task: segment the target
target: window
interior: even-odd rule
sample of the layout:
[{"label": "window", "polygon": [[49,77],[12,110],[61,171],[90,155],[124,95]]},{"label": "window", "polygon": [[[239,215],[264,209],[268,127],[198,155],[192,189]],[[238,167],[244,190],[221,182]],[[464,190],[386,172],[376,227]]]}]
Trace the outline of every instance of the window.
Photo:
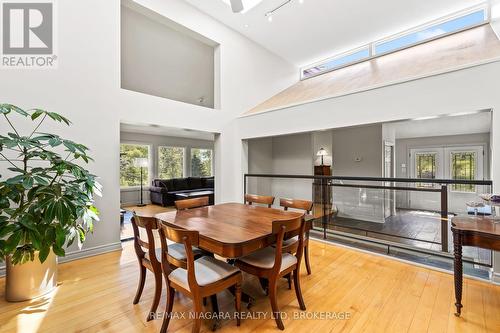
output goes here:
[{"label": "window", "polygon": [[483,5],[467,9],[421,26],[414,29],[408,32],[402,32],[396,36],[386,38],[371,42],[361,47],[335,56],[315,64],[307,66],[301,69],[301,79],[306,79],[337,69],[364,61],[422,43],[454,33],[475,27],[485,23],[489,22],[489,6]]},{"label": "window", "polygon": [[[149,145],[129,144],[120,144],[120,187],[141,186],[141,168],[137,164],[137,159],[141,158],[145,158],[149,160]],[[149,171],[147,167],[142,168],[143,176],[143,185],[149,184]]]},{"label": "window", "polygon": [[159,178],[164,179],[179,178],[183,177],[184,172],[184,148],[180,147],[172,147],[160,146],[158,149],[158,174]]},{"label": "window", "polygon": [[427,41],[441,36],[460,31],[485,22],[485,10],[483,9],[466,15],[424,28],[418,31],[406,34],[397,38],[375,44],[375,54],[383,54],[395,51]]},{"label": "window", "polygon": [[[436,159],[437,153],[417,153],[415,156],[416,174],[416,178],[425,179],[436,179]],[[433,187],[433,183],[419,183],[415,185],[418,187]]]},{"label": "window", "polygon": [[212,176],[212,149],[207,149],[191,148],[191,176],[196,177],[201,177]]},{"label": "window", "polygon": [[[451,173],[452,179],[457,180],[474,180],[476,173],[476,152],[451,152]],[[476,192],[475,185],[469,184],[454,184],[450,187],[452,191],[463,192]]]},{"label": "window", "polygon": [[348,65],[356,63],[362,60],[368,59],[370,56],[370,52],[368,46],[360,50],[352,52],[346,55],[341,55],[330,59],[323,62],[317,66],[311,67],[302,71],[302,78],[307,78],[330,71]]}]

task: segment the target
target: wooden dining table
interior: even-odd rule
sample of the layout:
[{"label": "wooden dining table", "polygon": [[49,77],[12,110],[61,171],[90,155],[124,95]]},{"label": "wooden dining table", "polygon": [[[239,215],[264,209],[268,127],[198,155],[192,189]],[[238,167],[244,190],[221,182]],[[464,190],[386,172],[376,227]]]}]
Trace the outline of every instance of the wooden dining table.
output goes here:
[{"label": "wooden dining table", "polygon": [[[290,219],[300,217],[303,213],[296,211],[289,211],[252,205],[248,205],[237,203],[226,203],[180,211],[174,211],[157,214],[156,218],[166,225],[176,228],[199,231],[199,248],[226,258],[236,258],[244,256],[275,243],[277,237],[272,232],[272,221]],[[286,236],[289,237],[295,236],[293,231]]]},{"label": "wooden dining table", "polygon": [[[300,217],[305,214],[295,211],[289,211],[259,206],[236,203],[220,204],[179,211],[172,211],[154,215],[158,220],[171,227],[190,230],[195,230],[199,232],[199,242],[198,247],[208,252],[230,259],[241,257],[276,243],[276,235],[272,233],[272,221],[290,219]],[[243,291],[242,301],[247,302],[249,308],[254,299]],[[217,298],[212,296],[213,313],[219,313]],[[214,318],[212,330],[221,325],[219,318]],[[289,232],[285,237],[292,237],[298,234],[298,230]]]}]

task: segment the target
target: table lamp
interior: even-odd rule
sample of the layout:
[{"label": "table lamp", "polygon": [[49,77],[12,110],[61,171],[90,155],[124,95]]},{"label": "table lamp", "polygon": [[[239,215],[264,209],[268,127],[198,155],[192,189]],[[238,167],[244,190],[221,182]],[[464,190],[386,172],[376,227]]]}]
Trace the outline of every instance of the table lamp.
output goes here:
[{"label": "table lamp", "polygon": [[317,153],[316,155],[319,156],[321,156],[321,164],[323,167],[324,163],[324,156],[327,156],[328,154],[327,150],[323,148],[320,148],[320,149]]}]

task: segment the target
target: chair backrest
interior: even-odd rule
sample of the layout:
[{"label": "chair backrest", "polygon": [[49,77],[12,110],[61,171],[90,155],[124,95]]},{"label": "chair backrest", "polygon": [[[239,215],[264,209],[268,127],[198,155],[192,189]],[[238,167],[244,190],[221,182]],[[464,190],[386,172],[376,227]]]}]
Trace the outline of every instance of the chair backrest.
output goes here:
[{"label": "chair backrest", "polygon": [[263,204],[267,205],[270,209],[275,199],[273,196],[264,196],[252,194],[245,194],[245,203],[251,205],[254,203]]},{"label": "chair backrest", "polygon": [[[290,252],[296,248],[296,255],[299,266],[301,260],[304,242],[304,238],[305,226],[304,216],[302,216],[295,218],[284,220],[279,220],[273,221],[272,226],[273,234],[277,235],[275,260],[273,270],[280,270],[282,258],[282,254]],[[298,241],[289,244],[285,246],[283,246],[284,237],[287,232],[298,230]]]},{"label": "chair backrest", "polygon": [[192,246],[199,246],[199,232],[195,231],[173,228],[166,225],[160,222],[159,227],[160,240],[162,249],[161,265],[166,279],[172,270],[170,266],[171,258],[168,253],[168,248],[167,239],[177,243],[181,243],[184,244],[186,253],[186,265],[188,277],[188,281],[191,292],[199,288],[196,280],[194,266],[194,256]]},{"label": "chair backrest", "polygon": [[[159,263],[159,258],[156,258],[155,245],[153,230],[158,229],[157,221],[155,217],[140,216],[133,212],[133,216],[131,220],[134,236],[134,245],[135,251],[139,259],[142,260],[146,253],[143,248],[148,252],[150,260],[153,264]],[[144,229],[146,233],[147,239],[145,240],[141,238],[141,234],[139,228]]]},{"label": "chair backrest", "polygon": [[280,206],[284,208],[284,210],[288,210],[288,208],[298,209],[306,211],[308,215],[312,211],[313,203],[312,201],[304,200],[281,198],[280,201]]},{"label": "chair backrest", "polygon": [[210,197],[206,196],[205,197],[201,197],[197,198],[180,200],[175,201],[175,205],[177,210],[182,210],[195,208],[207,206],[209,205],[209,198]]}]

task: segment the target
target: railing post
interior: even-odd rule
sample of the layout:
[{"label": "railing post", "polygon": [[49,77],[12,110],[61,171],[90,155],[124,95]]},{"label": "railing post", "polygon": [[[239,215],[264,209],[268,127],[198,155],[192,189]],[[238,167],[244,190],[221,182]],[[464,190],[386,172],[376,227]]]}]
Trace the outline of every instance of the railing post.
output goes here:
[{"label": "railing post", "polygon": [[321,179],[321,188],[322,196],[321,194],[322,200],[322,208],[323,212],[322,216],[323,234],[323,238],[327,240],[327,221],[328,223],[327,216],[328,212],[327,207],[327,180],[325,179]]},{"label": "railing post", "polygon": [[448,252],[448,190],[447,185],[443,184],[442,186],[441,184],[441,238],[442,252]]}]

